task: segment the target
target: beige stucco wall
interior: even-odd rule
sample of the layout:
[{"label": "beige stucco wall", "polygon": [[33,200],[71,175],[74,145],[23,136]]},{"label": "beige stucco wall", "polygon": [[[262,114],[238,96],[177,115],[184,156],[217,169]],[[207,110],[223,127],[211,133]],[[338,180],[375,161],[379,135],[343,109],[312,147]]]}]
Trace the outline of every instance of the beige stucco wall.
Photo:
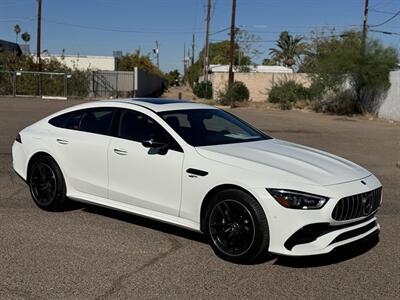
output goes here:
[{"label": "beige stucco wall", "polygon": [[[250,101],[259,102],[266,101],[269,90],[275,83],[279,83],[281,81],[289,80],[293,80],[306,86],[309,86],[311,82],[307,74],[301,73],[295,73],[291,74],[285,73],[235,73],[235,81],[243,81],[248,88],[250,92]],[[213,85],[213,92],[214,98],[215,100],[218,96],[219,91],[223,91],[226,87],[228,80],[228,73],[214,73],[210,75],[210,79]]]}]

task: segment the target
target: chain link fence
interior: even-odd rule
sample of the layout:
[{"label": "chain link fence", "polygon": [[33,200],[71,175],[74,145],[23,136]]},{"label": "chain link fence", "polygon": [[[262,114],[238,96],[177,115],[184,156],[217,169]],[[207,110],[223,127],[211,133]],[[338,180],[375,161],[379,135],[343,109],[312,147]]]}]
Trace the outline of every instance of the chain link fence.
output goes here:
[{"label": "chain link fence", "polygon": [[70,73],[50,72],[12,71],[0,71],[0,95],[15,96],[31,96],[73,98],[108,98],[131,97],[139,96],[143,97],[160,95],[166,87],[166,83],[164,79],[159,76],[147,73],[136,68],[134,72],[124,71],[82,71],[76,70]]}]

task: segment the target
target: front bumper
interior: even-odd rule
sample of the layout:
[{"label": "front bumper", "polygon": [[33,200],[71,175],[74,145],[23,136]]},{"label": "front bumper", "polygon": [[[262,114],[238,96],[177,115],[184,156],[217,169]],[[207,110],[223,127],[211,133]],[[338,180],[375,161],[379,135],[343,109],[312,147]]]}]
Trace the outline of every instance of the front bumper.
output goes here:
[{"label": "front bumper", "polygon": [[302,191],[331,197],[322,209],[310,210],[306,210],[288,209],[282,206],[264,189],[257,189],[253,191],[259,199],[260,203],[263,207],[267,217],[270,235],[269,251],[273,253],[291,256],[302,256],[323,254],[328,253],[340,246],[360,240],[379,233],[380,227],[373,212],[369,215],[354,219],[342,221],[337,221],[332,218],[332,212],[335,206],[341,198],[360,193],[364,193],[381,187],[380,181],[373,175],[362,179],[366,184],[362,184],[360,180],[350,182],[341,184],[322,187],[304,187]]}]

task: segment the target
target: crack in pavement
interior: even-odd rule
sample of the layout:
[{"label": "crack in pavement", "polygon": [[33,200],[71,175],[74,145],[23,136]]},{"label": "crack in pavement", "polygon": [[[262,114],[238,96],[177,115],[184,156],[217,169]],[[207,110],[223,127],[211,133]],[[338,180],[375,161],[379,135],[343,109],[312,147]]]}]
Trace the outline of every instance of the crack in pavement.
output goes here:
[{"label": "crack in pavement", "polygon": [[103,299],[108,298],[112,295],[119,291],[123,288],[123,281],[145,269],[155,264],[164,258],[182,248],[182,244],[174,237],[168,234],[168,240],[172,243],[172,247],[168,250],[160,254],[138,268],[130,272],[121,275],[113,281],[111,288],[101,295],[94,299]]}]

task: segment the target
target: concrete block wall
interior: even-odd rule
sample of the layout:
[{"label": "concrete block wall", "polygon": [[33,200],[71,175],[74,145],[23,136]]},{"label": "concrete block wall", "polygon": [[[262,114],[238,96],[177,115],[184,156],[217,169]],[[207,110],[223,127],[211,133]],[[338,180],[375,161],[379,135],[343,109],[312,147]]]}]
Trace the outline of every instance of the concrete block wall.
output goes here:
[{"label": "concrete block wall", "polygon": [[[294,73],[290,74],[286,73],[258,73],[252,72],[248,73],[242,72],[235,72],[235,81],[241,81],[245,83],[249,90],[250,94],[250,101],[258,102],[262,102],[266,101],[269,91],[273,85],[281,81],[290,80],[294,80],[304,85],[304,86],[308,86],[312,83],[307,74],[301,73]],[[213,85],[213,95],[215,99],[218,97],[218,92],[226,90],[226,84],[228,80],[228,73],[214,73],[210,75],[210,80]]]},{"label": "concrete block wall", "polygon": [[390,74],[390,78],[391,86],[384,100],[383,100],[378,113],[379,117],[385,119],[389,120],[400,121],[400,71],[392,71]]}]

